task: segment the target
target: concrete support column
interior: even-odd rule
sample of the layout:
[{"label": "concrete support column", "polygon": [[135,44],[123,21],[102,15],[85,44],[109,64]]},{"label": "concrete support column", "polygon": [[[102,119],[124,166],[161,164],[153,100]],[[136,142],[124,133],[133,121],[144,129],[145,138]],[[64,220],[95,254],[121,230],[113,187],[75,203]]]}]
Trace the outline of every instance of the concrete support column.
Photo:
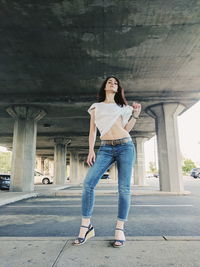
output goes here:
[{"label": "concrete support column", "polygon": [[46,158],[44,157],[38,157],[37,160],[37,170],[42,173],[44,173],[44,162]]},{"label": "concrete support column", "polygon": [[145,165],[144,148],[144,142],[149,138],[141,137],[134,137],[134,141],[136,150],[136,160],[134,166],[134,184],[137,185],[144,186],[145,172]]},{"label": "concrete support column", "polygon": [[70,154],[70,182],[73,183],[78,183],[79,179],[78,174],[78,152],[76,151],[71,151]]},{"label": "concrete support column", "polygon": [[37,168],[36,168],[39,172],[41,169],[41,157],[36,157],[36,164]]},{"label": "concrete support column", "polygon": [[45,111],[38,109],[34,107],[26,106],[13,106],[7,108],[7,112],[13,117],[15,118],[13,140],[12,162],[11,173],[11,180],[10,191],[19,191],[21,192],[26,191],[34,191],[34,173],[35,163],[36,143],[37,125],[37,121],[44,117],[46,115]]},{"label": "concrete support column", "polygon": [[84,164],[84,160],[82,156],[79,160],[78,174],[78,178],[79,182],[81,182],[82,183],[84,179],[84,168],[85,170]]},{"label": "concrete support column", "polygon": [[[66,161],[66,176],[69,177],[70,175],[70,155],[69,151],[66,155],[67,160]],[[69,180],[68,181],[69,183]]]},{"label": "concrete support column", "polygon": [[[48,161],[49,163],[49,175],[53,177],[54,177],[54,161],[49,159]],[[54,179],[54,184],[55,182],[55,177]]]},{"label": "concrete support column", "polygon": [[181,167],[181,162],[179,142],[177,123],[177,116],[184,110],[185,106],[179,103],[162,103],[154,105],[147,108],[146,111],[149,115],[155,118],[156,125],[156,129],[158,145],[158,155],[159,169],[160,189],[161,191],[176,192],[180,193],[184,191],[183,185],[183,181]]},{"label": "concrete support column", "polygon": [[85,155],[85,159],[83,165],[83,180],[84,180],[87,174],[89,167],[86,161],[87,157],[87,155]]},{"label": "concrete support column", "polygon": [[67,144],[69,140],[68,140],[64,137],[60,137],[58,138],[54,138],[55,145],[54,150],[54,178],[55,184],[64,185],[66,182],[66,152],[67,154],[66,148],[66,144]]},{"label": "concrete support column", "polygon": [[45,157],[41,157],[41,173],[45,174],[44,173],[44,162],[46,158]]}]

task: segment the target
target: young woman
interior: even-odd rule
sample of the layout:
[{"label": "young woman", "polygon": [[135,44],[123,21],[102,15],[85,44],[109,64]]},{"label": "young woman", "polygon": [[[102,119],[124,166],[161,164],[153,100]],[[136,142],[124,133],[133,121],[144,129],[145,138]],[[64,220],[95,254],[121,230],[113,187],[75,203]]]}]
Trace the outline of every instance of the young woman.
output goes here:
[{"label": "young woman", "polygon": [[[79,245],[84,244],[87,240],[95,235],[93,226],[91,224],[90,220],[92,215],[94,204],[94,189],[100,179],[106,170],[116,161],[118,172],[118,189],[119,193],[118,206],[118,214],[115,231],[115,241],[112,243],[114,247],[122,247],[125,241],[124,228],[124,223],[127,219],[129,211],[131,198],[130,184],[133,165],[135,162],[135,147],[129,133],[133,127],[141,111],[141,105],[135,102],[133,102],[132,106],[129,106],[125,98],[124,93],[119,81],[116,77],[112,76],[106,78],[101,87],[98,96],[98,102],[91,105],[88,111],[91,116],[90,119],[89,144],[89,153],[87,159],[87,163],[90,167],[84,180],[82,196],[82,221],[78,238],[72,243],[75,245]],[[96,137],[97,128],[99,129],[101,142],[100,147],[97,153],[97,158],[95,155],[94,148]]]}]

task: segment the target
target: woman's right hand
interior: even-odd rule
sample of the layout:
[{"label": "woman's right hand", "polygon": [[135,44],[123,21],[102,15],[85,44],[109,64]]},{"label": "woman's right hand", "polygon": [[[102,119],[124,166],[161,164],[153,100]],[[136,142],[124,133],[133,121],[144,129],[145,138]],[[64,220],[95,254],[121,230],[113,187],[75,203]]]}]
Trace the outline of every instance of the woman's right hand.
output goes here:
[{"label": "woman's right hand", "polygon": [[90,166],[92,166],[95,161],[96,157],[94,150],[93,150],[89,151],[89,153],[87,159],[87,164]]}]

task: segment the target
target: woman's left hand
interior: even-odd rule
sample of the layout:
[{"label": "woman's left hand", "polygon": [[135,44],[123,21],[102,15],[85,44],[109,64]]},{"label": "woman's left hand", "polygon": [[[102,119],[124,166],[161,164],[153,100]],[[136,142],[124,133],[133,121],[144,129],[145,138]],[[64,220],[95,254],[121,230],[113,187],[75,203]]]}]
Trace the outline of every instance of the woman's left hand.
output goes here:
[{"label": "woman's left hand", "polygon": [[141,110],[141,104],[137,103],[138,102],[134,102],[132,103],[133,111],[134,116],[139,117]]}]

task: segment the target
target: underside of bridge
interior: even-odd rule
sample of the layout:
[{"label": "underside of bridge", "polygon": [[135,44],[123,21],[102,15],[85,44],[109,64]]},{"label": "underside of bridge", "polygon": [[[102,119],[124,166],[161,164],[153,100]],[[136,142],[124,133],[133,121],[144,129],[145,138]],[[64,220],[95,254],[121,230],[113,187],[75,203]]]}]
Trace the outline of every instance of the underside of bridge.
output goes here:
[{"label": "underside of bridge", "polygon": [[[96,97],[99,88],[105,77],[114,75],[118,77],[125,91],[125,95],[130,105],[136,100],[143,106],[140,118],[130,133],[138,146],[138,152],[142,147],[143,141],[156,134],[158,138],[158,148],[161,185],[161,190],[176,191],[184,190],[178,182],[174,182],[172,170],[177,166],[169,166],[169,153],[173,152],[174,156],[178,161],[178,139],[176,123],[176,117],[197,102],[200,97],[200,0],[176,0],[172,1],[158,0],[73,0],[42,1],[34,0],[6,1],[0,0],[0,30],[1,34],[0,45],[0,145],[5,146],[15,151],[15,167],[20,164],[20,151],[27,151],[27,145],[35,144],[37,156],[53,159],[57,152],[57,160],[64,145],[67,149],[67,163],[77,150],[83,159],[87,156],[88,148],[89,116],[87,109],[92,103],[97,102]],[[25,149],[20,143],[23,135],[26,140]],[[35,156],[34,151],[30,151],[29,164]],[[97,137],[96,148],[99,144],[99,137]],[[26,139],[29,130],[32,135]],[[140,162],[137,166],[139,176]],[[180,165],[176,172],[180,174]],[[168,140],[172,141],[169,148]],[[32,190],[28,186],[25,190]],[[32,167],[28,167],[29,173]]]}]

